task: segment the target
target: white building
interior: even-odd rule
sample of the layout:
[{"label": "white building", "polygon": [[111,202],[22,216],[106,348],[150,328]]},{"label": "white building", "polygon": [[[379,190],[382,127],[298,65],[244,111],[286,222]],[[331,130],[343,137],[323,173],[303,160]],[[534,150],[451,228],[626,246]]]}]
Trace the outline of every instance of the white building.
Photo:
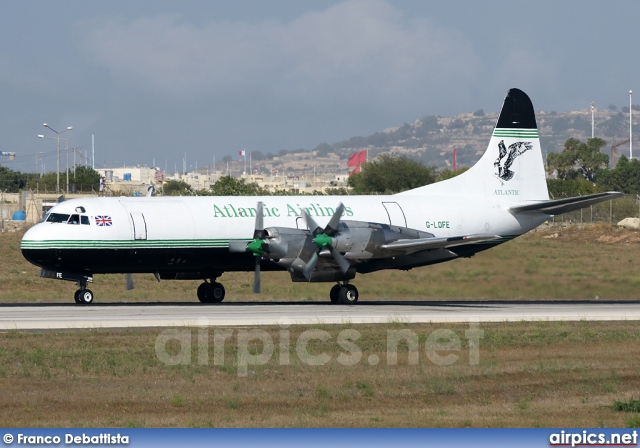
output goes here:
[{"label": "white building", "polygon": [[140,167],[122,167],[120,168],[107,168],[95,169],[99,174],[105,178],[107,182],[114,182],[129,181],[141,184],[148,185],[156,183],[156,168]]}]

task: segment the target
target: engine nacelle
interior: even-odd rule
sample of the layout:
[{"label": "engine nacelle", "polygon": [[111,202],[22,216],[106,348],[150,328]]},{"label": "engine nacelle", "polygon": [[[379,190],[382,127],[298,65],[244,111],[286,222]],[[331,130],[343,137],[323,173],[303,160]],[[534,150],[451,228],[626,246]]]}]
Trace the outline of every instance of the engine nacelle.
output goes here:
[{"label": "engine nacelle", "polygon": [[[340,221],[338,231],[332,238],[331,248],[344,255],[347,260],[355,262],[390,256],[389,250],[381,249],[383,245],[398,240],[434,237],[432,234],[402,227],[357,221]],[[301,272],[317,248],[313,240],[314,236],[309,230],[277,227],[265,228],[265,241],[267,248],[267,256],[274,262],[292,272]],[[319,266],[318,271],[325,269],[327,263],[333,265],[333,257],[327,248],[320,252],[321,259],[325,261],[325,266]]]},{"label": "engine nacelle", "polygon": [[302,252],[305,245],[311,242],[312,235],[309,231],[301,229],[285,228],[271,227],[265,229],[266,255],[273,260],[297,258]]}]

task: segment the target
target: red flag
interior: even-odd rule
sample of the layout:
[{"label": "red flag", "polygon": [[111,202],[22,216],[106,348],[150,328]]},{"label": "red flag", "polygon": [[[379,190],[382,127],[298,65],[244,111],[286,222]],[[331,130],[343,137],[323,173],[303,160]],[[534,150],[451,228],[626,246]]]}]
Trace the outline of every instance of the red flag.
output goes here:
[{"label": "red flag", "polygon": [[352,173],[359,173],[361,165],[366,162],[367,158],[367,151],[366,149],[354,154],[349,157],[348,163],[348,167],[353,168]]}]

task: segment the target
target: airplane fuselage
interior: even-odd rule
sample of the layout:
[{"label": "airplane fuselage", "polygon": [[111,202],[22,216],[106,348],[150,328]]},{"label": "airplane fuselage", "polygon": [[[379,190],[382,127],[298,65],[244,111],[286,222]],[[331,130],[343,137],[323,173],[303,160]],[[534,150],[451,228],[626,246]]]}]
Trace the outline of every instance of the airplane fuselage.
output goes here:
[{"label": "airplane fuselage", "polygon": [[[22,241],[22,252],[29,261],[48,270],[64,270],[81,274],[158,272],[168,279],[176,272],[183,276],[190,272],[197,278],[208,278],[224,271],[253,271],[252,254],[229,252],[229,241],[246,241],[252,238],[258,200],[263,200],[264,226],[306,229],[307,225],[301,215],[302,207],[320,225],[325,225],[341,201],[346,208],[341,218],[346,220],[381,223],[428,232],[436,237],[447,237],[464,234],[491,233],[510,239],[527,231],[541,223],[530,218],[516,217],[498,204],[493,205],[484,200],[458,202],[452,197],[433,198],[391,195],[387,196],[301,196],[247,197],[97,198],[75,199],[61,203],[51,210],[51,214],[86,216],[83,223],[44,222],[32,227]],[[464,253],[470,255],[489,246],[471,244]],[[273,263],[263,262],[263,270],[277,270],[282,268]],[[438,257],[428,257],[424,264],[439,262]],[[442,251],[444,259],[455,257],[448,251]]]}]

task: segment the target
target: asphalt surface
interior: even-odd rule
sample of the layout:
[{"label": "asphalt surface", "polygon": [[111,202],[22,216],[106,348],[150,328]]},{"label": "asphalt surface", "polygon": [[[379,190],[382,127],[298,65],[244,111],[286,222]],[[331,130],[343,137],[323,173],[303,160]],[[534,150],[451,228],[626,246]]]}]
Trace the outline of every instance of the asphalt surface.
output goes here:
[{"label": "asphalt surface", "polygon": [[513,301],[485,301],[481,302],[364,302],[351,306],[322,303],[233,303],[211,304],[189,303],[145,303],[141,304],[95,303],[91,305],[61,304],[0,304],[0,330],[33,330],[91,328],[125,328],[219,326],[257,326],[264,325],[394,323],[398,322],[415,323],[513,322],[520,321],[603,321],[640,320],[640,302],[554,301],[517,302]]}]

